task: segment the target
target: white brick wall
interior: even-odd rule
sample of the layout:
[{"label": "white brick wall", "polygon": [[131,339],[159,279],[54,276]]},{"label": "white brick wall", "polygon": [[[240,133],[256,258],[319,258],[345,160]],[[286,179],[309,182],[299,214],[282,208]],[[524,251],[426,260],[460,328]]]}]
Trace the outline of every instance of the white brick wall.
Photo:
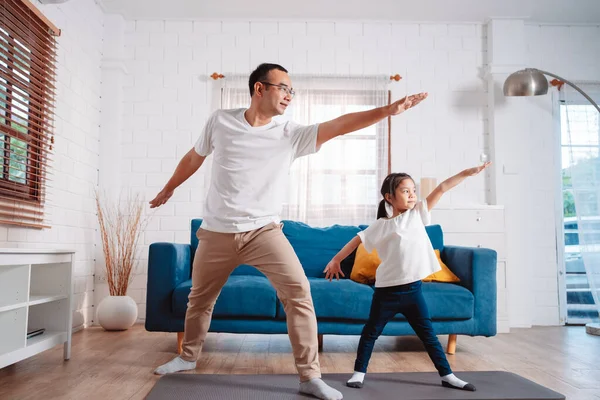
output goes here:
[{"label": "white brick wall", "polygon": [[528,64],[556,74],[570,80],[589,81],[599,81],[600,69],[598,63],[600,57],[600,44],[596,39],[600,31],[600,26],[590,26],[526,25]]},{"label": "white brick wall", "polygon": [[[417,108],[392,120],[392,168],[397,171],[407,171],[417,179],[423,176],[435,176],[439,181],[466,167],[476,164],[486,145],[486,86],[478,75],[485,59],[484,32],[480,24],[416,24],[291,21],[286,22],[232,21],[130,21],[124,38],[127,49],[126,64],[130,74],[125,87],[122,184],[143,192],[149,201],[166,182],[180,158],[191,148],[205,121],[215,107],[212,80],[206,78],[213,72],[247,74],[261,62],[278,62],[295,74],[400,74],[404,80],[389,85],[394,99],[409,92],[428,91],[431,97]],[[150,212],[152,222],[142,237],[146,247],[140,255],[142,263],[140,282],[145,282],[147,246],[156,241],[189,242],[189,219],[202,216],[205,188],[203,169],[181,186],[167,205]],[[445,203],[485,203],[486,190],[482,179],[459,186],[444,198]],[[145,299],[138,294],[141,318]]]},{"label": "white brick wall", "polygon": [[93,317],[94,261],[94,248],[96,244],[96,220],[93,193],[97,184],[99,123],[100,125],[99,99],[101,80],[100,64],[102,45],[102,33],[103,13],[93,0],[83,0],[58,6],[37,5],[48,18],[61,29],[62,33],[58,40],[57,100],[55,107],[55,147],[53,179],[48,194],[50,204],[47,208],[51,216],[51,229],[40,230],[11,227],[0,227],[0,247],[66,248],[76,250],[74,270],[74,305],[73,326],[77,328],[89,324]]}]

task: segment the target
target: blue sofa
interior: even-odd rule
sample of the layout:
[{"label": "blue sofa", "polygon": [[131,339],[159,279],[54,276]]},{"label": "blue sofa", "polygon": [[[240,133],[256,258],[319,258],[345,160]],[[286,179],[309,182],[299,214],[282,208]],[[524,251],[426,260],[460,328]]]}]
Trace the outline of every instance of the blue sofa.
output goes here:
[{"label": "blue sofa", "polygon": [[[496,335],[496,251],[490,249],[444,246],[442,229],[438,224],[425,227],[433,246],[440,251],[443,262],[461,279],[459,284],[427,282],[422,287],[428,304],[436,333],[449,335],[448,352],[452,354],[456,345],[456,335],[491,336]],[[359,335],[368,317],[374,287],[345,279],[330,282],[324,279],[323,269],[334,255],[365,226],[347,226],[337,225],[319,229],[296,221],[283,221],[283,230],[297,254],[309,280],[318,323],[319,340],[322,346],[322,335]],[[147,293],[147,311],[145,325],[147,331],[178,332],[181,343],[188,296],[191,286],[191,267],[198,242],[196,235],[201,219],[192,219],[190,244],[152,243],[149,249]],[[281,334],[287,333],[284,309],[274,289],[264,275],[252,266],[242,265],[235,269],[225,285],[215,305],[209,332]],[[415,335],[413,330],[402,315],[398,315],[384,328],[383,335]]]}]

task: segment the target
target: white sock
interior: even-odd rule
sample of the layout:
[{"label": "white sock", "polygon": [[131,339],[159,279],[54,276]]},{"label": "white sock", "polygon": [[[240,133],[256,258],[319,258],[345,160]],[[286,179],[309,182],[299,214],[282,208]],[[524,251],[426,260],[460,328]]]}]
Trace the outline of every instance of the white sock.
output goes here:
[{"label": "white sock", "polygon": [[337,390],[327,385],[322,379],[318,378],[314,378],[310,380],[305,382],[301,382],[299,391],[302,393],[309,394],[319,399],[326,400],[339,400],[343,399],[342,394]]},{"label": "white sock", "polygon": [[471,384],[462,380],[457,377],[452,373],[441,377],[442,381],[447,383],[453,387],[455,388],[462,389],[470,391],[475,391],[475,387]]},{"label": "white sock", "polygon": [[354,371],[354,372],[352,376],[348,381],[347,383],[361,383],[362,385],[365,375],[365,373]]},{"label": "white sock", "polygon": [[158,367],[154,372],[155,374],[162,375],[175,372],[194,369],[196,368],[196,362],[192,362],[181,359],[179,356],[169,362]]}]

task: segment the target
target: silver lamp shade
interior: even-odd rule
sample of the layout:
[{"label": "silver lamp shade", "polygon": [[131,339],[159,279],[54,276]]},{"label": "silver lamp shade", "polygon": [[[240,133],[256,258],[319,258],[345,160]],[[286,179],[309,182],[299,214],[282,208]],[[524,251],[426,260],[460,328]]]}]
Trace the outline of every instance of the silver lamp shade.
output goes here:
[{"label": "silver lamp shade", "polygon": [[513,73],[505,80],[503,90],[505,96],[528,96],[545,95],[548,91],[548,82],[543,73],[536,69],[528,68]]}]

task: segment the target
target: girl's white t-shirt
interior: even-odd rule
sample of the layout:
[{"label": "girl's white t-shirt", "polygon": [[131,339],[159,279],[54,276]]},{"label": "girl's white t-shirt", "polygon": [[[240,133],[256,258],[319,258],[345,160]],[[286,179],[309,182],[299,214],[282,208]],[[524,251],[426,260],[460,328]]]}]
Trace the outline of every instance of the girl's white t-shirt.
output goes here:
[{"label": "girl's white t-shirt", "polygon": [[386,287],[406,284],[420,280],[441,269],[424,225],[429,225],[431,216],[425,199],[417,203],[413,209],[408,210],[394,218],[380,218],[366,229],[358,233],[365,248],[369,253],[376,249],[381,261],[376,273],[375,287]]}]

